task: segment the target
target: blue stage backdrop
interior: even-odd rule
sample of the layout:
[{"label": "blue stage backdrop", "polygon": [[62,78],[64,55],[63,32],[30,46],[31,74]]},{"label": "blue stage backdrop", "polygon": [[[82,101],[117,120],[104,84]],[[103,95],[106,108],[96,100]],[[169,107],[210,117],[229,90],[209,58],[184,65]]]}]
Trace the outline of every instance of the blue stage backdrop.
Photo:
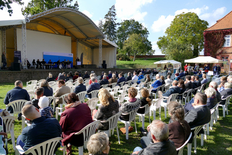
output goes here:
[{"label": "blue stage backdrop", "polygon": [[[71,63],[71,67],[73,67],[73,54],[71,53],[64,53],[48,52],[43,52],[43,58],[46,62],[47,64],[50,59],[53,63],[58,61],[59,59],[61,63],[63,61],[65,60],[67,61],[68,59]],[[57,64],[55,64],[55,67],[57,67]]]}]

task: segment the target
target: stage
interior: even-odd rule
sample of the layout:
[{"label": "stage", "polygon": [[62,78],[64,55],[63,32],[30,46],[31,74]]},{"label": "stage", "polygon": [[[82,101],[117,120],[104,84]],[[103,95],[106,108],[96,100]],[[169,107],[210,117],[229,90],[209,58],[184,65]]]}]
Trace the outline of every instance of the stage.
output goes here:
[{"label": "stage", "polygon": [[71,71],[74,73],[76,71],[80,72],[82,76],[85,73],[83,72],[88,71],[89,74],[92,70],[93,71],[98,75],[101,75],[102,71],[106,72],[108,74],[109,71],[115,72],[116,70],[119,74],[121,72],[125,73],[129,72],[133,73],[134,69],[126,69],[108,68],[110,69],[95,68],[91,65],[84,65],[84,68],[79,68],[79,66],[76,70],[75,68],[69,69],[23,69],[20,71],[2,70],[0,70],[0,83],[13,83],[17,80],[20,80],[24,82],[31,80],[35,80],[46,79],[48,76],[49,72],[51,72],[55,78],[57,77],[59,73],[65,72],[67,73]]}]

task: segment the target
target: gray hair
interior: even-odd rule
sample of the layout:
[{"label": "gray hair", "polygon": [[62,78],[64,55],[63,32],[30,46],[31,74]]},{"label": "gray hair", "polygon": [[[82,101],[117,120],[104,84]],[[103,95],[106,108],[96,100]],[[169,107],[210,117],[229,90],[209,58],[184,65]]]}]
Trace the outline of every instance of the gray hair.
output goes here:
[{"label": "gray hair", "polygon": [[217,89],[218,86],[216,82],[215,81],[211,81],[209,85],[213,87],[215,89]]},{"label": "gray hair", "polygon": [[82,77],[79,77],[78,80],[78,81],[81,85],[84,81]]},{"label": "gray hair", "polygon": [[94,83],[96,79],[96,77],[94,76],[92,76],[91,79],[92,82]]},{"label": "gray hair", "polygon": [[87,144],[87,148],[89,152],[89,154],[102,154],[104,150],[106,150],[109,144],[109,139],[107,134],[103,132],[98,132],[100,133],[93,134],[90,138]]},{"label": "gray hair", "polygon": [[156,74],[156,78],[160,78],[160,75],[158,74]]},{"label": "gray hair", "polygon": [[205,93],[209,99],[211,97],[214,95],[216,95],[216,90],[214,89],[215,88],[209,87],[205,90]]},{"label": "gray hair", "polygon": [[16,81],[15,82],[15,87],[20,86],[18,85],[22,84],[22,81],[18,80]]},{"label": "gray hair", "polygon": [[111,77],[116,78],[116,75],[114,74],[111,75],[113,76]]},{"label": "gray hair", "polygon": [[155,138],[159,141],[163,141],[167,140],[169,136],[169,132],[168,125],[165,123],[159,120],[155,120],[151,123],[150,128],[151,134],[154,135]]},{"label": "gray hair", "polygon": [[103,79],[107,79],[107,75],[105,75],[104,74]]},{"label": "gray hair", "polygon": [[231,88],[232,87],[230,82],[226,82],[224,85],[225,88]]},{"label": "gray hair", "polygon": [[53,77],[52,73],[49,73],[49,78],[52,78]]}]

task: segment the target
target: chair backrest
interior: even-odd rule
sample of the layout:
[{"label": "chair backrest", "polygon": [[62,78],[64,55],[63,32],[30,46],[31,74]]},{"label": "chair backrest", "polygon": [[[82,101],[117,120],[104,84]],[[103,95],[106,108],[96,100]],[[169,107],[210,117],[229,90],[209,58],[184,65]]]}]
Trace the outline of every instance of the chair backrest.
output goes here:
[{"label": "chair backrest", "polygon": [[58,137],[51,139],[39,144],[37,144],[37,145],[30,148],[26,151],[25,152],[24,154],[41,155],[54,155],[55,151],[55,149],[57,145],[62,139],[61,137]]},{"label": "chair backrest", "polygon": [[86,102],[91,110],[91,112],[95,109],[96,109],[97,104],[99,100],[98,98],[93,98],[91,99]]},{"label": "chair backrest", "polygon": [[28,100],[17,100],[10,102],[7,106],[6,104],[6,109],[8,109],[8,107],[12,107],[13,110],[13,114],[17,114],[22,112],[21,111],[23,107],[27,101]]},{"label": "chair backrest", "polygon": [[176,151],[180,151],[178,153],[178,155],[183,155],[183,151],[185,146],[187,145],[190,140],[192,136],[192,132],[190,132],[190,134],[188,138],[182,146],[176,149]]},{"label": "chair backrest", "polygon": [[83,92],[79,92],[77,95],[79,99],[79,101],[84,102],[85,97],[87,93],[86,91],[81,91]]},{"label": "chair backrest", "polygon": [[109,87],[108,86],[108,84],[105,84],[100,86],[103,88]]},{"label": "chair backrest", "polygon": [[76,135],[83,134],[83,138],[84,146],[85,146],[87,141],[88,141],[90,136],[96,133],[96,129],[98,128],[100,121],[95,121],[87,125],[78,132],[74,134]]},{"label": "chair backrest", "polygon": [[54,102],[54,97],[52,96],[47,96],[47,97],[49,100],[49,105],[52,105],[52,102]]},{"label": "chair backrest", "polygon": [[116,87],[112,88],[114,90],[114,94],[117,93],[120,88],[119,86],[114,86]]},{"label": "chair backrest", "polygon": [[100,90],[94,90],[90,92],[91,96],[91,98],[96,98],[99,91]]},{"label": "chair backrest", "polygon": [[108,92],[111,92],[113,90],[109,87],[104,88],[107,89]]},{"label": "chair backrest", "polygon": [[117,83],[116,82],[114,83],[109,84],[112,86],[113,89],[115,87]]},{"label": "chair backrest", "polygon": [[123,93],[118,96],[118,100],[120,104],[124,103],[124,98],[125,100],[126,93],[125,92]]},{"label": "chair backrest", "polygon": [[131,85],[132,81],[133,80],[128,80],[130,81],[124,82],[127,83],[129,85]]},{"label": "chair backrest", "polygon": [[13,116],[5,116],[7,117],[2,117],[2,120],[5,127],[5,131],[3,132],[10,133],[10,130],[14,130],[14,125],[15,117]]},{"label": "chair backrest", "polygon": [[59,97],[62,98],[62,103],[65,104],[64,98],[70,94],[71,93],[65,93],[67,94],[63,94],[63,95]]},{"label": "chair backrest", "polygon": [[[131,111],[127,113],[122,114],[125,115],[129,115],[129,120],[127,121],[130,121],[134,120],[136,115],[139,108],[139,106],[137,107]],[[132,108],[127,108],[130,109]]]},{"label": "chair backrest", "polygon": [[117,127],[118,118],[120,117],[121,113],[122,112],[118,112],[118,113],[112,116],[105,121],[100,121],[103,123],[109,122],[109,129],[107,130],[115,129],[113,128]]},{"label": "chair backrest", "polygon": [[147,103],[146,105],[139,108],[140,109],[141,108],[145,108],[144,113],[144,114],[148,114],[150,109],[150,107]]},{"label": "chair backrest", "polygon": [[205,125],[201,125],[197,126],[193,128],[191,128],[191,131],[194,131],[194,133],[193,137],[197,136],[200,131],[203,127]]},{"label": "chair backrest", "polygon": [[131,87],[136,87],[137,85],[136,81],[135,83],[132,84]]},{"label": "chair backrest", "polygon": [[157,98],[159,99],[153,99],[152,101],[152,105],[151,106],[156,109],[158,109],[159,108],[161,104],[163,99],[161,98]]},{"label": "chair backrest", "polygon": [[226,97],[225,105],[228,104],[229,104],[230,100],[232,96],[232,95]]}]

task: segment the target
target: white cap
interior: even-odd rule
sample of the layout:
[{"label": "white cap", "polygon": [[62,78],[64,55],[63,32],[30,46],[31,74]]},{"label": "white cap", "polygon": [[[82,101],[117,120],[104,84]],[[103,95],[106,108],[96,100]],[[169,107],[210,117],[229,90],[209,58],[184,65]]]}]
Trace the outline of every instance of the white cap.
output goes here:
[{"label": "white cap", "polygon": [[40,98],[38,104],[40,108],[45,108],[49,106],[49,99],[45,96],[44,96]]}]

